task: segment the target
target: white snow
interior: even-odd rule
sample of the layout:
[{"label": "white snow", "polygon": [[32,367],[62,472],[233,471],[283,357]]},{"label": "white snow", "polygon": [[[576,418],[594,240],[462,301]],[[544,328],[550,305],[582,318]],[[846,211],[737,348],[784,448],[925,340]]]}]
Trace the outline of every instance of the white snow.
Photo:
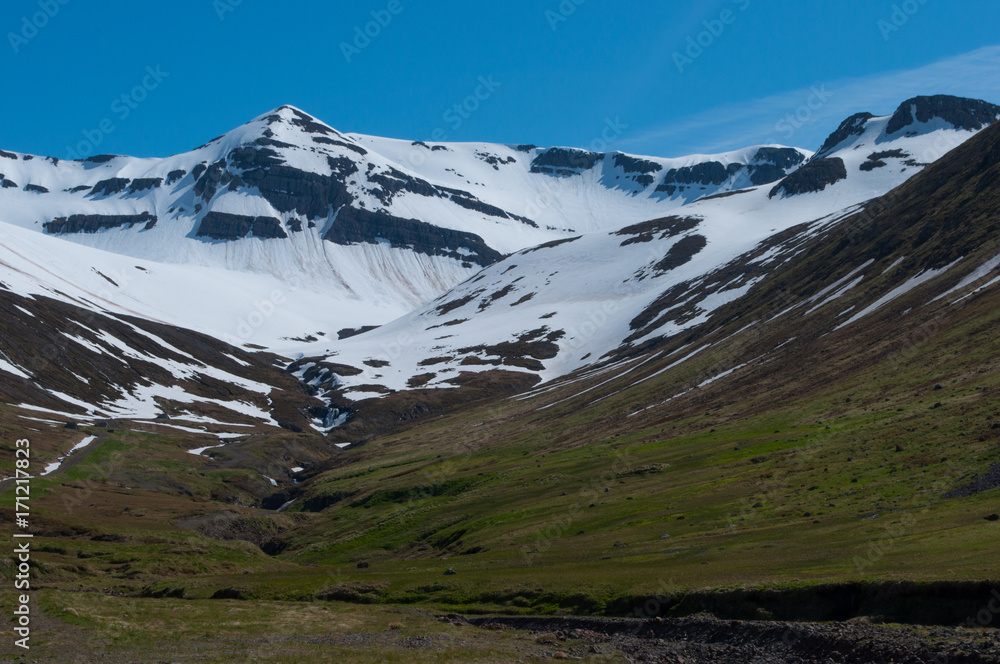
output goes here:
[{"label": "white snow", "polygon": [[[955,286],[942,293],[931,300],[933,302],[946,297],[984,278],[1000,266],[1000,254],[988,260],[978,267],[965,277],[960,280]],[[988,286],[988,283],[982,287]]]},{"label": "white snow", "polygon": [[188,450],[188,453],[195,455],[202,456],[208,456],[204,454],[207,450],[220,448],[225,447],[225,443],[217,445],[209,446]]},{"label": "white snow", "polygon": [[57,461],[48,464],[44,470],[40,475],[43,476],[48,475],[58,469],[65,460],[75,452],[88,446],[98,437],[94,436],[88,436],[78,443],[65,455],[57,459]]},{"label": "white snow", "polygon": [[38,418],[28,417],[29,416],[20,415],[19,417],[26,420],[44,423],[54,425],[63,425],[64,422],[57,421]]},{"label": "white snow", "polygon": [[972,291],[966,294],[950,303],[950,304],[954,304],[980,292],[1000,282],[1000,276],[999,276],[992,279],[986,283],[978,287]]},{"label": "white snow", "polygon": [[836,330],[844,327],[875,311],[895,299],[901,296],[923,283],[944,273],[949,269],[963,259],[960,258],[950,264],[940,269],[933,269],[925,271],[909,279],[857,313],[848,320],[834,328]]},{"label": "white snow", "polygon": [[825,299],[806,311],[804,315],[807,315],[815,311],[836,300],[855,287],[863,281],[865,277],[861,276],[857,277],[845,285]]},{"label": "white snow", "polygon": [[23,370],[12,363],[0,352],[0,371],[3,371],[25,379],[31,379],[32,377]]}]

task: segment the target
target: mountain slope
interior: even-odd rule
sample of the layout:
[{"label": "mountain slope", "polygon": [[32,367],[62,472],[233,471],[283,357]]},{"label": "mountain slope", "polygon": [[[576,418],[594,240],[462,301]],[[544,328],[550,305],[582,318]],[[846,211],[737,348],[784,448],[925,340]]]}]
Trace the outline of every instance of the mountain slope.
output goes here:
[{"label": "mountain slope", "polygon": [[[719,308],[742,297],[759,281],[803,250],[804,242],[857,211],[858,206],[897,187],[973,135],[981,126],[954,125],[944,117],[913,121],[891,133],[887,129],[900,123],[899,112],[888,117],[860,116],[845,121],[816,157],[777,183],[702,199],[673,210],[673,215],[607,232],[595,232],[523,250],[483,270],[480,274],[397,321],[337,345],[331,358],[361,370],[356,376],[344,378],[349,398],[375,397],[374,384],[395,391],[415,386],[450,387],[463,382],[462,375],[501,366],[551,379],[605,359],[629,353],[685,333],[712,319]],[[996,119],[1000,109],[969,100],[956,100],[987,111]],[[922,108],[918,100],[902,107]]]},{"label": "mountain slope", "polygon": [[[719,395],[738,384],[740,393],[749,388],[760,397],[767,390],[767,407],[776,407],[784,399],[809,390],[821,390],[831,376],[863,372],[880,362],[897,374],[918,363],[919,347],[931,341],[953,351],[921,359],[919,363],[935,363],[941,372],[957,374],[965,382],[976,378],[956,360],[959,347],[970,349],[968,362],[974,364],[990,354],[992,333],[975,320],[990,316],[1000,283],[1000,245],[997,241],[1000,163],[1000,125],[994,125],[911,180],[838,223],[815,234],[800,233],[785,260],[740,298],[718,309],[716,316],[643,356],[651,359],[641,369],[633,359],[626,367],[609,366],[601,378],[605,385],[587,392],[587,401],[619,392],[628,401],[629,387],[650,381],[667,386],[658,400],[634,405],[627,414],[648,419],[675,412],[680,400],[703,402],[708,394]],[[565,398],[565,384],[573,392],[585,391],[596,379],[555,382],[545,390],[572,408],[579,401]],[[977,341],[948,332],[960,322],[972,325]],[[890,373],[872,383],[893,385]],[[858,380],[858,388],[870,393],[873,388]],[[938,381],[930,373],[923,379],[932,386]],[[865,403],[878,403],[876,389]],[[812,365],[819,361],[826,366],[822,371]]]},{"label": "mountain slope", "polygon": [[[1000,213],[1000,126],[993,125],[903,185],[837,224],[802,238],[798,251],[711,319],[650,349],[507,400],[495,400],[408,425],[407,430],[351,447],[333,462],[309,468],[309,483],[285,492],[308,521],[282,534],[286,561],[346,566],[371,561],[371,568],[349,573],[339,587],[367,583],[366,602],[425,600],[453,606],[627,613],[654,604],[653,614],[709,611],[731,618],[818,615],[837,620],[889,611],[897,620],[960,622],[987,599],[996,583],[959,587],[957,579],[995,579],[995,481],[1000,455],[995,393],[1000,387],[996,326],[1000,320]],[[939,581],[924,602],[909,601],[928,588],[905,581]],[[438,578],[446,565],[459,573],[444,584]],[[637,589],[624,600],[614,594],[617,586]]]}]

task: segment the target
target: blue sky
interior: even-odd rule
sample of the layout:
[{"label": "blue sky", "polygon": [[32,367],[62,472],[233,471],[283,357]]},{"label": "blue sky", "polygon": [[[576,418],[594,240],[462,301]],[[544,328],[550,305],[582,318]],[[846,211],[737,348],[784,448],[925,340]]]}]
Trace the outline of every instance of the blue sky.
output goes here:
[{"label": "blue sky", "polygon": [[992,0],[850,0],[807,2],[784,0],[709,0],[690,2],[611,2],[607,0],[513,0],[491,3],[419,0],[358,0],[354,1],[180,0],[171,3],[73,0],[6,0],[0,8],[0,58],[6,90],[0,110],[0,148],[64,157],[89,136],[97,151],[159,157],[185,151],[283,103],[296,105],[341,130],[419,140],[482,141],[594,147],[665,156],[720,151],[763,142],[777,142],[815,149],[842,118],[858,110],[887,115],[907,96],[942,92],[1000,101],[1000,4]]}]

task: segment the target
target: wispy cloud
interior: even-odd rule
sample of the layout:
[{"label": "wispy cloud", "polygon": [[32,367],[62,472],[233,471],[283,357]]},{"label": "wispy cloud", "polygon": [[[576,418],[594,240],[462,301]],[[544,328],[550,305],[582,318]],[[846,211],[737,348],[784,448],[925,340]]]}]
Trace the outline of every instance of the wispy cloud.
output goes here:
[{"label": "wispy cloud", "polygon": [[1000,46],[991,46],[915,69],[882,73],[867,77],[818,82],[813,86],[763,98],[726,105],[659,127],[647,128],[622,139],[618,145],[627,151],[668,156],[695,153],[714,153],[763,143],[781,143],[815,150],[843,119],[857,112],[868,111],[878,115],[890,114],[907,98],[923,94],[951,94],[1000,102]]}]

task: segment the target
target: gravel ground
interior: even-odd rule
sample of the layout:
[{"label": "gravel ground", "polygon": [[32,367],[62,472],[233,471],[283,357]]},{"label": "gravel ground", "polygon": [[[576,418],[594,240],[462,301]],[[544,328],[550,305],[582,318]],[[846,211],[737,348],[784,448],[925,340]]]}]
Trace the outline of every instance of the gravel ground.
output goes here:
[{"label": "gravel ground", "polygon": [[878,625],[862,620],[839,623],[795,623],[760,621],[734,621],[705,617],[654,620],[586,618],[504,617],[463,617],[451,614],[443,619],[456,624],[466,624],[487,629],[515,629],[536,632],[536,643],[552,646],[550,656],[559,659],[573,659],[617,652],[633,663],[736,664],[804,663],[845,664],[1000,664],[1000,630]]}]

